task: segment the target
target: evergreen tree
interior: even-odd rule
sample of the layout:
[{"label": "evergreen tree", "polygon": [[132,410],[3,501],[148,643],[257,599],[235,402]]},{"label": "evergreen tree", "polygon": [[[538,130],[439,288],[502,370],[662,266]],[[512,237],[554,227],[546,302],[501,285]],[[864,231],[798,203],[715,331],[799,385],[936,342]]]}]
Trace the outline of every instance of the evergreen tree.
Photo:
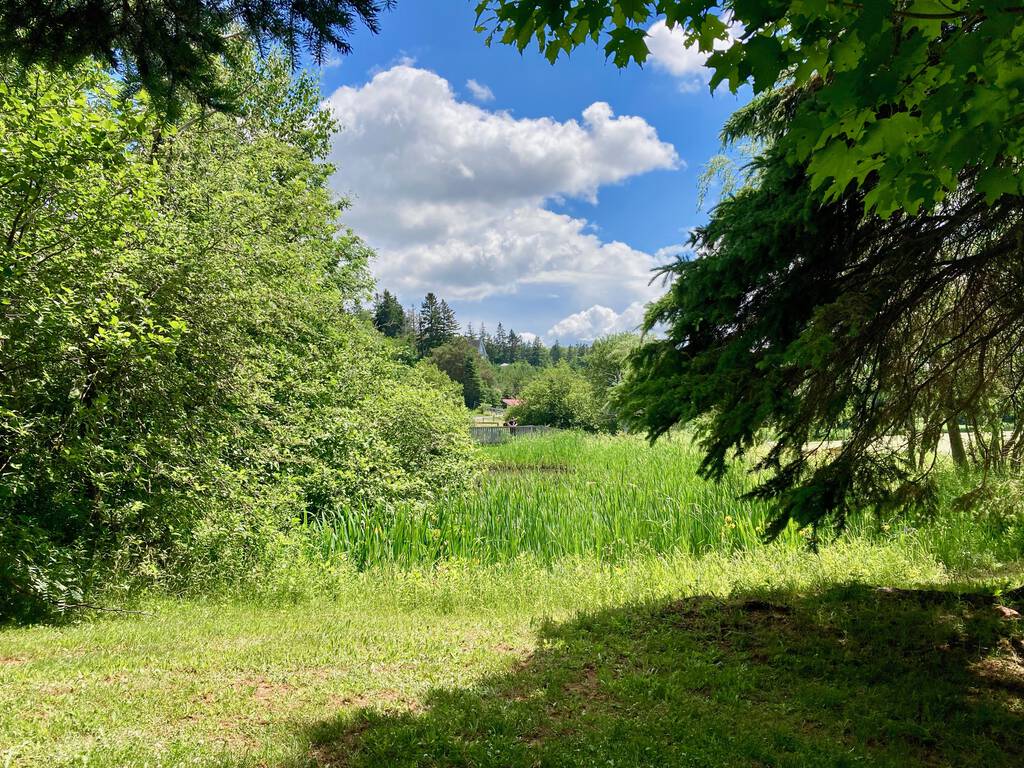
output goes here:
[{"label": "evergreen tree", "polygon": [[558,340],[556,340],[550,349],[550,362],[556,366],[562,359],[563,355],[563,349]]},{"label": "evergreen tree", "polygon": [[383,334],[391,338],[396,338],[402,335],[405,325],[405,314],[399,302],[395,296],[386,289],[382,293],[375,296],[373,319],[375,327]]},{"label": "evergreen tree", "polygon": [[417,348],[420,355],[425,357],[434,348],[444,343],[444,322],[442,317],[440,304],[433,292],[427,292],[418,315],[417,342]]},{"label": "evergreen tree", "polygon": [[239,39],[247,40],[266,50],[279,43],[295,62],[305,50],[320,64],[333,49],[347,55],[351,48],[350,39],[361,25],[376,33],[379,29],[380,13],[393,3],[368,0],[270,0],[161,0],[157,2],[112,2],[108,0],[7,0],[0,5],[0,56],[12,55],[24,64],[43,64],[65,69],[92,57],[117,71],[128,87],[143,86],[161,111],[180,112],[189,94],[202,106],[239,107],[219,76],[223,61],[237,68],[245,61],[246,47],[237,45]]},{"label": "evergreen tree", "polygon": [[550,363],[550,356],[540,337],[535,337],[528,347],[526,353],[527,362],[536,367],[544,367]]},{"label": "evergreen tree", "polygon": [[470,351],[466,356],[464,371],[463,392],[465,405],[472,409],[477,407],[482,402],[485,390],[485,386],[481,375],[476,353]]},{"label": "evergreen tree", "polygon": [[512,363],[522,359],[523,353],[523,346],[521,337],[510,329],[508,334],[507,341],[506,363]]},{"label": "evergreen tree", "polygon": [[441,335],[443,338],[443,343],[454,339],[459,333],[459,326],[454,311],[446,301],[442,299],[439,306],[439,311],[441,323]]},{"label": "evergreen tree", "polygon": [[[990,365],[1002,355],[1007,362],[1021,349],[1024,188],[1020,49],[1024,22],[1019,3],[974,0],[959,2],[627,2],[623,0],[483,0],[479,6],[492,38],[524,48],[536,39],[551,62],[588,41],[604,43],[604,53],[619,67],[649,56],[644,30],[659,17],[708,54],[709,87],[752,85],[755,99],[724,126],[726,145],[749,140],[760,150],[738,192],[726,196],[690,241],[702,258],[668,264],[663,273],[672,286],[647,312],[643,329],[665,329],[633,355],[619,403],[632,425],[655,438],[682,424],[700,424],[704,476],[721,479],[732,459],[749,455],[756,434],[772,433],[771,449],[756,461],[763,480],[749,495],[773,502],[776,513],[767,533],[818,523],[829,513],[841,527],[850,511],[929,502],[937,496],[926,470],[887,438],[906,432],[908,444],[952,428],[958,442],[961,419],[970,411],[980,417],[1005,386]],[[824,456],[806,445],[837,428],[849,429],[837,454]],[[1009,396],[1019,402],[1022,385],[1016,362]]]},{"label": "evergreen tree", "polygon": [[456,339],[459,335],[459,329],[454,312],[444,299],[439,301],[434,293],[430,292],[426,296],[420,310],[418,320],[417,347],[420,355],[425,356],[436,347]]},{"label": "evergreen tree", "polygon": [[499,321],[493,341],[493,352],[489,353],[494,363],[499,364],[510,362],[507,357],[507,345],[508,341],[507,336],[502,324]]}]

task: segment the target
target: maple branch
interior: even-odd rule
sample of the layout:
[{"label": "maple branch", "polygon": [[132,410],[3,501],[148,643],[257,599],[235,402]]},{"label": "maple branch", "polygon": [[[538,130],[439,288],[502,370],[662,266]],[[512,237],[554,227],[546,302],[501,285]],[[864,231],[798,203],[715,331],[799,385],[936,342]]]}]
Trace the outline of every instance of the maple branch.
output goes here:
[{"label": "maple branch", "polygon": [[[894,17],[924,20],[955,20],[969,17],[975,15],[966,9],[961,11],[937,12],[923,12],[894,10],[892,13]],[[865,10],[864,3],[844,2],[837,3],[844,7],[859,10]],[[1009,6],[1002,9],[1003,13],[1024,13],[1024,6]]]}]

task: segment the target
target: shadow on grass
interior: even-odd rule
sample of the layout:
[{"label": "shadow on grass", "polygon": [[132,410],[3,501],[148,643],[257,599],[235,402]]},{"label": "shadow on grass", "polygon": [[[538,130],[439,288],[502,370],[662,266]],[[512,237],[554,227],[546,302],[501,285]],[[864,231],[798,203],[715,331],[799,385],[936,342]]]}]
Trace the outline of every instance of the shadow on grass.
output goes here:
[{"label": "shadow on grass", "polygon": [[313,766],[342,766],[1023,766],[1024,758],[1024,635],[1018,621],[1002,616],[991,599],[935,592],[883,591],[854,584],[812,596],[787,594],[731,599],[695,598],[665,604],[610,610],[542,630],[540,648],[516,668],[467,690],[431,691],[419,711],[396,713],[365,709],[317,724],[310,734]]}]

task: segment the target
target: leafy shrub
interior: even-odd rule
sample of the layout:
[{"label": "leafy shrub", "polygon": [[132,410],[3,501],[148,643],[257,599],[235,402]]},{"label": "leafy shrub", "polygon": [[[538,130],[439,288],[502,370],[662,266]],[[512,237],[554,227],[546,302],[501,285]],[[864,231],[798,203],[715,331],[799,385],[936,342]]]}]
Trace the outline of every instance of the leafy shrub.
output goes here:
[{"label": "leafy shrub", "polygon": [[295,519],[330,515],[351,503],[370,508],[401,498],[414,501],[466,481],[472,465],[466,413],[458,398],[423,371],[398,362],[384,339],[351,311],[369,289],[368,250],[353,234],[337,232],[338,204],[326,184],[333,169],[324,162],[333,126],[311,77],[292,79],[285,60],[227,73],[240,100],[237,116],[203,114],[197,106],[177,130],[157,125],[143,95],[130,100],[98,66],[86,65],[66,75],[0,66],[0,229],[9,235],[0,246],[0,529],[0,610],[7,614],[76,604],[89,587],[164,580],[177,586],[245,577]]},{"label": "leafy shrub", "polygon": [[598,431],[602,422],[600,409],[591,386],[582,375],[564,363],[545,370],[522,390],[523,403],[510,409],[508,417],[517,419],[521,424],[545,425],[562,428]]}]

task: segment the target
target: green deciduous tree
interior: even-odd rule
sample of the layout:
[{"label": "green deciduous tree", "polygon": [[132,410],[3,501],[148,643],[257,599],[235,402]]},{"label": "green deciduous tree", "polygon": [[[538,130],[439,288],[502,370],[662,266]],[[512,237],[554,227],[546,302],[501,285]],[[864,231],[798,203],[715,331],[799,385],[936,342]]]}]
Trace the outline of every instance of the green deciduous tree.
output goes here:
[{"label": "green deciduous tree", "polygon": [[478,25],[492,39],[524,49],[535,42],[551,61],[584,43],[603,41],[606,54],[619,66],[647,61],[646,29],[657,17],[683,29],[687,40],[708,55],[712,88],[725,82],[734,90],[749,82],[760,93],[784,83],[806,90],[781,144],[789,161],[807,164],[808,183],[834,202],[852,185],[863,190],[862,206],[886,216],[896,211],[925,212],[961,187],[961,173],[972,173],[979,192],[991,203],[1003,194],[1021,194],[1023,181],[1015,166],[1024,152],[1024,99],[1019,98],[1024,82],[1024,9],[1014,0],[963,0],[954,4],[935,0],[880,0],[868,3],[786,0],[763,2],[752,0],[483,0],[478,3]]},{"label": "green deciduous tree", "polygon": [[615,431],[618,425],[618,421],[611,397],[627,374],[630,356],[641,343],[640,336],[630,333],[620,333],[601,338],[593,342],[586,356],[582,372],[591,385],[606,428],[610,431]]},{"label": "green deciduous tree", "polygon": [[458,337],[433,349],[427,359],[459,385],[462,391],[467,407],[474,408],[493,397],[494,374],[489,365],[481,359],[475,347],[465,337]]},{"label": "green deciduous tree", "polygon": [[539,375],[539,369],[523,361],[504,365],[495,369],[495,383],[502,397],[513,398],[519,397],[527,384]]},{"label": "green deciduous tree", "polygon": [[143,97],[131,100],[100,67],[85,63],[66,75],[0,65],[0,498],[0,614],[35,601],[58,605],[78,602],[89,573],[133,572],[219,577],[243,574],[259,560],[268,542],[295,519],[329,519],[357,505],[369,512],[396,500],[423,499],[466,480],[471,468],[465,409],[450,390],[436,388],[422,370],[395,361],[382,337],[352,312],[370,290],[366,247],[352,233],[337,230],[340,206],[327,185],[332,169],[325,161],[333,125],[311,76],[292,79],[286,59],[275,57],[230,72],[239,99],[235,115],[209,114],[193,104],[179,129],[156,131],[157,118]]},{"label": "green deciduous tree", "polygon": [[509,410],[509,416],[518,419],[520,424],[545,425],[561,428],[597,431],[601,423],[600,412],[589,384],[584,376],[563,364],[544,369],[540,375],[524,387],[521,396],[524,403]]}]

